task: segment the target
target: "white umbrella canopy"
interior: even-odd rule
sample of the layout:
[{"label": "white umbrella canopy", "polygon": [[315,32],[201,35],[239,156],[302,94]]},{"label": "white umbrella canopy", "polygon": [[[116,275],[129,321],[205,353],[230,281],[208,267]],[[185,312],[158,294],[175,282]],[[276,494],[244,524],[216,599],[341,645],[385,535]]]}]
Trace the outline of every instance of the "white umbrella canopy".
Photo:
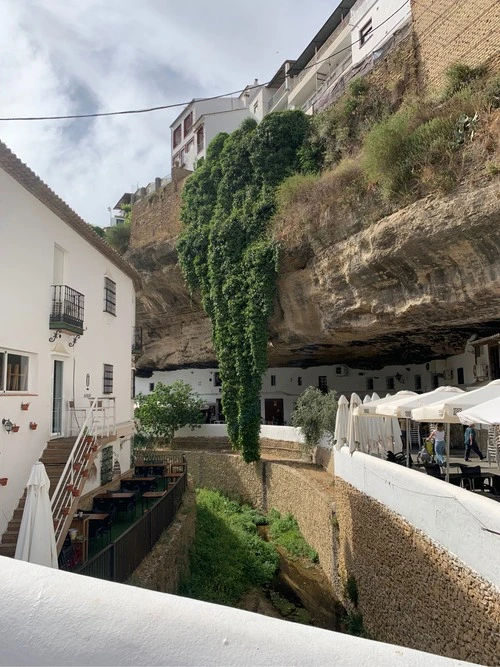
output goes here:
[{"label": "white umbrella canopy", "polygon": [[360,443],[359,422],[359,418],[356,413],[356,409],[362,404],[360,397],[354,391],[351,395],[349,408],[348,421],[348,428],[347,443],[349,446],[350,453],[354,452],[357,448],[357,443]]},{"label": "white umbrella canopy", "polygon": [[359,416],[370,417],[375,417],[381,415],[377,411],[377,407],[381,406],[399,399],[406,399],[417,396],[416,392],[404,390],[397,393],[393,396],[389,394],[384,398],[380,399],[364,404],[358,409],[357,413]]},{"label": "white umbrella canopy", "polygon": [[50,567],[58,568],[58,559],[54,531],[52,511],[49,496],[50,481],[48,477],[43,463],[38,462],[33,465],[27,487],[27,492],[24,510],[21,522],[15,554],[15,558],[36,564]]},{"label": "white umbrella canopy", "polygon": [[500,380],[494,380],[487,385],[469,392],[464,392],[448,398],[442,399],[428,405],[413,409],[412,412],[412,418],[416,421],[429,422],[460,423],[458,413],[495,398],[500,397]]},{"label": "white umbrella canopy", "polygon": [[471,424],[477,424],[500,425],[500,396],[493,399],[476,405],[458,413],[457,415],[461,423],[468,425]]},{"label": "white umbrella canopy", "polygon": [[336,448],[339,449],[347,442],[348,432],[349,408],[349,402],[345,396],[341,395],[338,401],[334,437]]},{"label": "white umbrella canopy", "polygon": [[456,395],[466,393],[457,387],[447,387],[441,387],[423,394],[415,394],[412,396],[402,396],[398,398],[398,395],[391,397],[393,400],[382,403],[376,406],[375,410],[377,414],[387,416],[401,418],[411,418],[411,410],[442,400],[455,397]]}]

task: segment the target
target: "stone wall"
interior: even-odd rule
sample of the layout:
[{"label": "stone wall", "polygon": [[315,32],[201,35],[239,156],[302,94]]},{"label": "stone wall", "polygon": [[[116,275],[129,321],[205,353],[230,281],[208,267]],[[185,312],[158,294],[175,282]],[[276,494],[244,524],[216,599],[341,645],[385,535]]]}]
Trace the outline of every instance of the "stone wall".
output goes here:
[{"label": "stone wall", "polygon": [[445,82],[445,71],[452,64],[458,62],[474,67],[491,61],[493,67],[500,70],[499,45],[500,21],[500,3],[495,0],[421,0],[411,0],[415,43],[420,63],[419,73],[421,84],[431,90],[442,87]]},{"label": "stone wall", "polygon": [[159,243],[177,236],[181,230],[180,211],[182,190],[187,178],[191,172],[183,169],[177,169],[172,174],[172,181],[150,194],[132,204],[132,220],[130,242],[130,248],[135,249],[150,245]]},{"label": "stone wall", "polygon": [[331,474],[334,475],[334,460],[333,449],[329,448],[321,447],[317,447],[314,452],[314,462],[323,468]]},{"label": "stone wall", "polygon": [[345,581],[348,575],[355,577],[359,595],[359,611],[363,614],[364,626],[376,639],[482,664],[497,665],[500,642],[500,597],[497,589],[483,580],[476,573],[413,527],[401,517],[337,477],[335,481],[335,503],[339,528],[339,571],[341,580]]},{"label": "stone wall", "polygon": [[189,483],[173,523],[162,535],[153,549],[134,572],[127,583],[137,586],[166,593],[176,594],[181,579],[189,574],[189,550],[194,540],[196,527],[196,497],[192,483]]}]

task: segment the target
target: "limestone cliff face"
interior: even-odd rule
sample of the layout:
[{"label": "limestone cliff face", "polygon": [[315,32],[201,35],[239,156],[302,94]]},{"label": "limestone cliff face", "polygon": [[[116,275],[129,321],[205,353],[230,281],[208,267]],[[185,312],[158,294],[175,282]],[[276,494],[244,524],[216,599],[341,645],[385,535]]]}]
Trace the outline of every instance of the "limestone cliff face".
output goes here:
[{"label": "limestone cliff face", "polygon": [[[338,231],[323,220],[316,230],[309,230],[298,246],[284,253],[274,315],[270,329],[269,365],[344,363],[361,367],[379,367],[389,363],[414,363],[463,351],[465,342],[471,334],[488,335],[500,330],[500,185],[496,182],[472,191],[464,189],[444,198],[427,198],[339,241]],[[185,366],[216,365],[210,326],[196,298],[191,299],[178,266],[174,247],[175,238],[156,245],[133,249],[128,257],[144,275],[144,287],[138,298],[138,318],[145,331],[146,349],[138,367],[169,369]]]}]

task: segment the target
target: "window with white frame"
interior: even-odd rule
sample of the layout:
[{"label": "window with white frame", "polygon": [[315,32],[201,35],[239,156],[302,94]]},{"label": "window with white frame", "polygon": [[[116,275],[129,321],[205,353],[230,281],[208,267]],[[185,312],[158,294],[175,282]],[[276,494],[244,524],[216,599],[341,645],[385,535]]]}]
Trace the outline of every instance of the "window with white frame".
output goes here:
[{"label": "window with white frame", "polygon": [[104,364],[103,369],[104,367],[103,378],[103,394],[113,394],[113,365],[109,364]]},{"label": "window with white frame", "polygon": [[108,277],[105,277],[104,290],[104,312],[107,312],[113,315],[116,315],[116,283]]},{"label": "window with white frame", "polygon": [[0,391],[5,392],[24,392],[28,391],[29,385],[29,356],[20,353],[3,350],[0,353]]}]

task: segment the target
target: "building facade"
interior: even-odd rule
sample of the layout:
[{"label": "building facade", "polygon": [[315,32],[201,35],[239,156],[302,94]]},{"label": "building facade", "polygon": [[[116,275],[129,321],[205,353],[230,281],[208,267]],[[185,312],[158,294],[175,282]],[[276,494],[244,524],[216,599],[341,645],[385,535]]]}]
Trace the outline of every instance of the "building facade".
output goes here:
[{"label": "building facade", "polygon": [[[55,439],[73,437],[93,398],[102,396],[102,403],[109,406],[108,423],[113,440],[113,457],[123,471],[130,469],[130,437],[133,430],[133,404],[131,392],[132,355],[131,346],[135,314],[135,295],[134,280],[139,280],[136,272],[26,166],[5,145],[0,143],[0,190],[2,201],[2,242],[0,269],[4,312],[0,332],[0,477],[8,481],[1,491],[0,535],[4,530],[23,493],[32,466],[40,457],[48,442]],[[100,456],[96,459],[97,477],[85,487],[85,491],[99,485]]]}]

